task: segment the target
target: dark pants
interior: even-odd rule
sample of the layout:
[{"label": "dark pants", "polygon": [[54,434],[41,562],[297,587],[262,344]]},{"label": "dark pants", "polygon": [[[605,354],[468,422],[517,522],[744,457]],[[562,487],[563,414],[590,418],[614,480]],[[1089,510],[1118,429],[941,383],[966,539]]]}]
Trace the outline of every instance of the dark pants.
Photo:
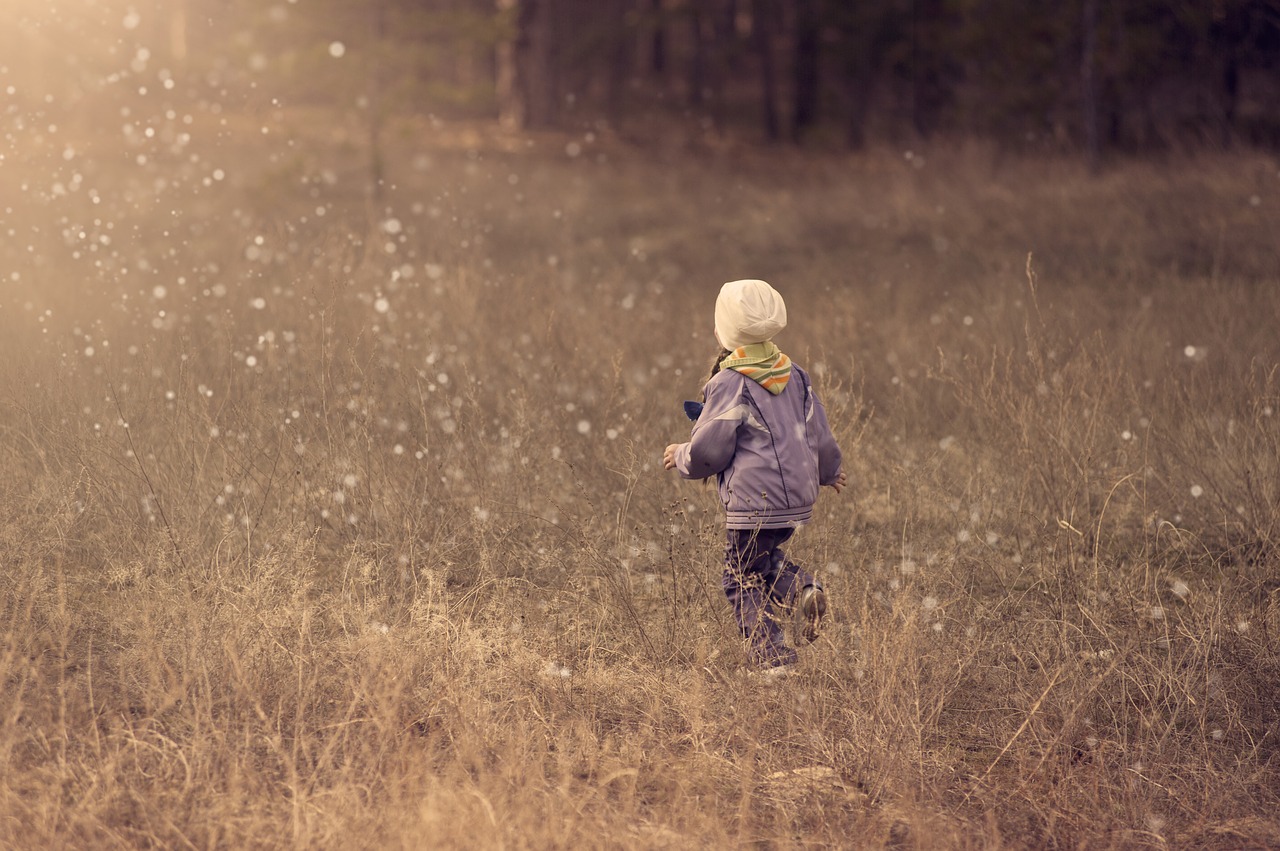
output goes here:
[{"label": "dark pants", "polygon": [[793,536],[794,528],[750,530],[727,530],[726,565],[723,575],[723,587],[741,631],[748,641],[751,660],[756,665],[775,666],[795,663],[796,651],[787,645],[779,621],[781,616],[790,614],[797,595],[805,586],[818,584],[813,576],[786,558],[780,546]]}]

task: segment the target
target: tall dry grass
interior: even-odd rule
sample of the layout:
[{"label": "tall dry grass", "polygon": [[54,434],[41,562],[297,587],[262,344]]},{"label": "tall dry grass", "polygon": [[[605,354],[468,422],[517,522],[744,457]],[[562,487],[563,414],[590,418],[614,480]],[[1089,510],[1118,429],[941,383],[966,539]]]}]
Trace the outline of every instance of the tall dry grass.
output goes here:
[{"label": "tall dry grass", "polygon": [[[1280,346],[1276,341],[1280,165],[1246,153],[1121,165],[1093,178],[1073,163],[1003,159],[979,148],[803,158],[745,151],[645,153],[598,138],[494,139],[464,128],[405,124],[387,156],[386,208],[369,210],[356,133],[280,113],[266,142],[253,124],[198,116],[187,140],[82,139],[72,160],[19,144],[4,164],[4,478],[0,490],[0,845],[8,847],[1003,847],[1260,847],[1278,845]],[[677,402],[697,394],[712,349],[710,303],[721,280],[768,277],[788,296],[793,323],[780,342],[814,373],[848,457],[852,491],[825,500],[792,552],[825,577],[834,617],[794,677],[773,684],[749,675],[718,587],[720,525],[712,492],[660,473],[660,447],[687,432]]]}]

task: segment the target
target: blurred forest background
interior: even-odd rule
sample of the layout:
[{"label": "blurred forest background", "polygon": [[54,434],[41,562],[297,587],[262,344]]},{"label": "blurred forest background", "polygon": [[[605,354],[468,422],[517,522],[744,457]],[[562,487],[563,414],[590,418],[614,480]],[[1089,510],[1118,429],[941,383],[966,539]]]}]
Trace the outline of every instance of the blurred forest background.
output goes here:
[{"label": "blurred forest background", "polygon": [[[386,115],[414,112],[440,117],[494,119],[512,128],[608,129],[644,140],[658,136],[710,141],[732,137],[852,147],[948,134],[989,139],[1024,149],[1084,152],[1095,164],[1110,152],[1141,152],[1187,145],[1280,145],[1280,4],[1273,0],[1073,0],[1035,4],[1017,0],[352,0],[128,0],[73,0],[54,3],[17,0],[0,35],[0,53],[12,95],[33,92],[72,108],[91,109],[102,88],[126,81],[119,59],[202,84],[208,102],[359,110],[376,136]],[[45,87],[54,68],[74,70],[56,92]]]}]

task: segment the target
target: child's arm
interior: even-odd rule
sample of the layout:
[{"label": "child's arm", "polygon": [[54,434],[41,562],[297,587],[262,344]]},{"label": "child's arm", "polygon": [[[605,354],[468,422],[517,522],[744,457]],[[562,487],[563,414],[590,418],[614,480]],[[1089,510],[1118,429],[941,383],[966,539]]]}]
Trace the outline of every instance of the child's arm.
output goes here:
[{"label": "child's arm", "polygon": [[810,388],[813,405],[812,425],[816,436],[816,445],[819,469],[819,481],[821,485],[833,487],[837,494],[844,488],[848,479],[842,468],[842,454],[832,432],[825,413],[825,409],[815,391]]},{"label": "child's arm", "polygon": [[730,465],[737,446],[737,430],[743,419],[739,409],[741,383],[730,380],[713,381],[708,384],[703,409],[687,443],[669,445],[664,452],[664,469],[677,469],[683,478],[703,479],[721,472]]}]

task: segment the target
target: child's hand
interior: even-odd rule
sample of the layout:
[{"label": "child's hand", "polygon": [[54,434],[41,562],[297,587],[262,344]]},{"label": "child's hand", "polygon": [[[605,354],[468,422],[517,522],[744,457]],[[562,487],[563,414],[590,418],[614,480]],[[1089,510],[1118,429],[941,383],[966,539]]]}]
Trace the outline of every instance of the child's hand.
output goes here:
[{"label": "child's hand", "polygon": [[676,468],[675,452],[679,448],[679,444],[671,444],[666,447],[663,456],[663,462],[664,470],[671,470]]},{"label": "child's hand", "polygon": [[847,483],[847,474],[842,470],[837,473],[836,480],[829,485],[835,491],[837,495],[844,489]]}]

